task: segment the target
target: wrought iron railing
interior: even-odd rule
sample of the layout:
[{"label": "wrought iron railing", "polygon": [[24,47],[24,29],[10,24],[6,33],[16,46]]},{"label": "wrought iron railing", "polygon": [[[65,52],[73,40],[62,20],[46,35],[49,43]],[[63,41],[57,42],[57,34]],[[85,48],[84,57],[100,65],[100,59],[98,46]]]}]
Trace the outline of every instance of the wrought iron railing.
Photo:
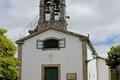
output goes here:
[{"label": "wrought iron railing", "polygon": [[34,30],[36,27],[38,23],[38,16],[37,16],[30,22],[31,23],[27,25],[23,30],[24,31],[21,31],[19,35],[19,39],[20,39],[28,35],[29,35],[29,30]]}]

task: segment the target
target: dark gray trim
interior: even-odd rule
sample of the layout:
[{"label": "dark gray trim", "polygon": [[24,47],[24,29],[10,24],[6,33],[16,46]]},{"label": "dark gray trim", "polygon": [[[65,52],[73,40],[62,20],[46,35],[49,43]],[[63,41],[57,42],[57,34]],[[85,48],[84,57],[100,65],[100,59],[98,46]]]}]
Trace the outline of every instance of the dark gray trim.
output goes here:
[{"label": "dark gray trim", "polygon": [[88,80],[88,74],[87,71],[88,73],[87,66],[87,61],[86,63],[87,57],[87,40],[82,40],[82,63],[83,67],[82,65],[83,69],[83,80]]},{"label": "dark gray trim", "polygon": [[19,64],[20,68],[20,74],[18,80],[21,80],[22,70],[22,44],[18,44],[18,59],[20,62],[20,66]]}]

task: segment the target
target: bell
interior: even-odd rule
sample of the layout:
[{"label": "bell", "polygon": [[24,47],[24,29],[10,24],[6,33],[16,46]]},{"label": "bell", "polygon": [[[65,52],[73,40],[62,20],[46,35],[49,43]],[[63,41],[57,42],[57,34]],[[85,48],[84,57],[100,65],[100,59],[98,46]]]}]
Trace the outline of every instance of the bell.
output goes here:
[{"label": "bell", "polygon": [[50,2],[47,2],[46,5],[49,6],[50,6]]},{"label": "bell", "polygon": [[50,14],[50,11],[45,11],[46,14]]},{"label": "bell", "polygon": [[45,9],[45,13],[48,14],[50,14],[50,10],[49,9]]},{"label": "bell", "polygon": [[60,12],[60,10],[58,9],[56,9],[55,12]]},{"label": "bell", "polygon": [[57,13],[53,14],[56,15],[60,15]]}]

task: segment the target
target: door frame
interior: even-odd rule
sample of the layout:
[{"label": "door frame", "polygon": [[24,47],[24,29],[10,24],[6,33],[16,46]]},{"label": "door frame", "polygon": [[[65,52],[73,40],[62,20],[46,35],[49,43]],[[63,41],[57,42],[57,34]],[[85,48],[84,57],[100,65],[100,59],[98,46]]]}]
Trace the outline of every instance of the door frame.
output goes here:
[{"label": "door frame", "polygon": [[41,73],[41,77],[42,79],[40,80],[44,80],[44,68],[47,67],[58,67],[58,80],[61,80],[61,65],[59,64],[42,64],[42,67],[41,70],[42,68]]}]

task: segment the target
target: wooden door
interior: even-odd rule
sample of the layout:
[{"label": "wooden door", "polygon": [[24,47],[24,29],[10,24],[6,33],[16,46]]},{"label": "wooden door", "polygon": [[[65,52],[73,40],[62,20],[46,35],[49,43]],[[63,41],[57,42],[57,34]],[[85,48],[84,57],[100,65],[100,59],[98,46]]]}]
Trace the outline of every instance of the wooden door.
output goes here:
[{"label": "wooden door", "polygon": [[58,67],[44,67],[44,80],[58,80]]}]

